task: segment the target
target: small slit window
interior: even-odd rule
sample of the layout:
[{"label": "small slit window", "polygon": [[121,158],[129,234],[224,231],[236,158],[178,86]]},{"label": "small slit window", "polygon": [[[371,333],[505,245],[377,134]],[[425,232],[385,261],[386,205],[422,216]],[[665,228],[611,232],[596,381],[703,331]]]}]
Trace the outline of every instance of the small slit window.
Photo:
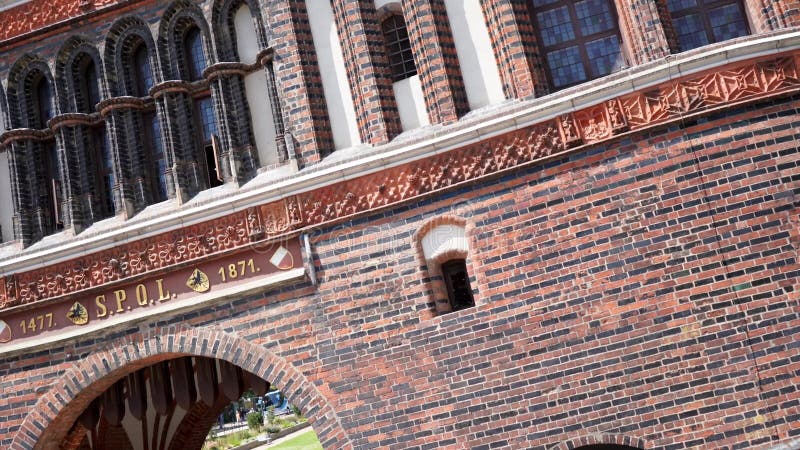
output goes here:
[{"label": "small slit window", "polygon": [[467,259],[469,252],[465,228],[462,219],[446,217],[432,224],[425,224],[417,236],[420,253],[429,272],[431,281],[432,299],[437,314],[441,314],[463,310],[476,305],[473,293]]},{"label": "small slit window", "polygon": [[458,311],[475,306],[475,305],[465,260],[461,259],[447,261],[441,265],[441,270],[447,290],[448,298],[452,311]]},{"label": "small slit window", "polygon": [[409,78],[417,74],[417,70],[415,64],[406,25],[402,15],[398,14],[393,14],[382,21],[381,25],[385,41],[387,57],[392,74],[393,81],[396,82]]}]

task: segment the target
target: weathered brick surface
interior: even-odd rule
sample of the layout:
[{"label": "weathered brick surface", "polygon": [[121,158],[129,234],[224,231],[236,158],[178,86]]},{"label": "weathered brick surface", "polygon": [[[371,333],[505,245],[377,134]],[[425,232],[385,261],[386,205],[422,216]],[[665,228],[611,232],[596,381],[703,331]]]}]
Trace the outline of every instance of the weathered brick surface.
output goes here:
[{"label": "weathered brick surface", "polygon": [[[798,265],[798,119],[799,98],[790,97],[752,105],[635,135],[405,207],[318,231],[312,239],[320,286],[297,285],[97,337],[0,361],[0,445],[28,442],[62,427],[65,434],[83,404],[125,372],[178,352],[226,358],[272,381],[310,414],[328,446],[426,448],[430,446],[514,448],[572,448],[581,443],[616,442],[648,448],[761,448],[796,435],[800,429]],[[447,214],[467,220],[476,308],[435,316],[412,236],[429,220]]]},{"label": "weathered brick surface", "polygon": [[[735,107],[713,104],[718,111],[633,133],[572,153],[354,220],[315,230],[312,237],[319,286],[301,283],[265,293],[0,359],[0,448],[55,447],[67,438],[75,447],[82,442],[69,432],[81,411],[118,378],[155,362],[183,353],[225,359],[269,380],[310,416],[325,446],[331,448],[575,448],[581,445],[612,443],[642,448],[761,448],[800,435],[800,315],[797,256],[800,243],[799,96]],[[5,76],[13,128],[29,126],[23,119],[24,80],[35,68],[47,76],[65,40],[44,34],[31,40],[23,34],[65,20],[73,32],[96,37],[100,49],[109,30],[158,31],[158,18],[169,4],[139,2],[88,18],[70,19],[111,2],[61,1],[47,11],[38,0],[0,14],[0,18],[21,21],[4,30],[0,70]],[[318,162],[333,148],[330,127],[304,1],[284,0],[267,3],[265,39],[274,51],[272,67],[293,150],[301,167]],[[432,122],[454,122],[469,109],[442,0],[414,0],[403,3]],[[365,92],[356,101],[364,141],[382,143],[397,133],[394,107],[382,94],[386,88],[371,2],[337,1],[337,28],[352,56],[375,67],[347,63],[354,92]],[[419,258],[415,232],[447,216],[462,218],[469,235],[469,263],[477,307],[447,315],[437,304],[443,290]],[[506,93],[512,99],[546,91],[529,20],[519,2],[484,0],[483,5]],[[634,63],[665,57],[676,42],[662,2],[635,2],[622,13],[625,42]],[[788,1],[762,3],[746,2],[756,31],[784,28],[796,24],[796,5]],[[41,221],[36,189],[13,185],[18,202],[15,234],[27,242],[46,233],[32,224]],[[108,119],[118,145],[133,150],[142,122],[135,109],[120,109]],[[33,139],[15,142],[9,150],[15,179],[36,179],[37,158],[22,157],[41,145]],[[121,69],[117,51],[103,56],[109,97],[131,92],[114,78]],[[198,410],[182,429],[187,442],[199,439],[210,415]],[[117,178],[126,182],[142,172],[141,162],[133,161]],[[114,25],[110,18],[133,12],[149,19]],[[181,102],[161,103],[161,116]],[[133,203],[128,186],[119,196]],[[57,109],[69,109],[62,94]],[[171,77],[157,71],[157,82]]]}]

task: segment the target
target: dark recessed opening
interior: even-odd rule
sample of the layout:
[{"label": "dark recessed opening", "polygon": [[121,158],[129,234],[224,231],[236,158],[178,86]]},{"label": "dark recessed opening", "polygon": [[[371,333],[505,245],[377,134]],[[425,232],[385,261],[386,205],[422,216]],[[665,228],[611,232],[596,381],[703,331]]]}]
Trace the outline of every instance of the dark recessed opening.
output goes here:
[{"label": "dark recessed opening", "polygon": [[453,311],[457,311],[475,306],[465,260],[453,260],[443,263],[441,268],[447,291],[450,304]]}]

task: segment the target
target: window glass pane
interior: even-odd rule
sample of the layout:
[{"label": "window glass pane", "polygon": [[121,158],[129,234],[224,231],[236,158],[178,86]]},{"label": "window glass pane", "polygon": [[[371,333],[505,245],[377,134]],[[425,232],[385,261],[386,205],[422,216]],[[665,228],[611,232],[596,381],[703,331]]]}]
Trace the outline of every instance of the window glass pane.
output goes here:
[{"label": "window glass pane", "polygon": [[747,35],[747,26],[739,8],[737,4],[729,4],[710,11],[709,17],[712,26],[714,38],[717,42]]},{"label": "window glass pane", "polygon": [[136,81],[137,89],[139,90],[138,95],[143,96],[147,95],[149,90],[153,85],[153,80],[151,68],[146,46],[142,43],[137,49],[135,55],[135,63],[137,80]]},{"label": "window glass pane", "polygon": [[165,200],[167,198],[166,183],[166,164],[162,144],[160,130],[160,125],[158,118],[155,114],[151,114],[146,117],[149,121],[152,155],[152,170],[154,170],[158,181],[156,184],[156,193],[157,201]]},{"label": "window glass pane", "polygon": [[543,45],[550,46],[567,41],[574,40],[575,36],[567,6],[563,6],[558,8],[538,13],[537,18],[543,40]]},{"label": "window glass pane", "polygon": [[201,35],[199,29],[193,28],[185,34],[185,43],[188,60],[190,80],[198,80],[202,77],[202,73],[206,66],[206,61],[203,49]]},{"label": "window glass pane", "polygon": [[41,129],[46,128],[47,121],[51,118],[53,114],[51,92],[49,83],[43,76],[37,87],[37,95],[39,119],[38,128]]},{"label": "window glass pane", "polygon": [[573,46],[560,50],[547,53],[548,64],[555,87],[561,87],[576,83],[585,80],[586,76],[578,46]]},{"label": "window glass pane", "polygon": [[197,101],[198,108],[198,112],[200,115],[200,120],[202,128],[203,137],[205,142],[210,142],[212,135],[217,133],[216,123],[214,116],[213,105],[211,97],[205,97]]},{"label": "window glass pane", "polygon": [[580,26],[580,31],[583,36],[586,36],[611,29],[615,26],[613,16],[611,12],[610,6],[607,0],[585,0],[575,4],[575,10]]},{"label": "window glass pane", "polygon": [[104,127],[96,127],[91,131],[94,142],[94,153],[91,158],[91,163],[98,178],[96,185],[97,190],[95,200],[102,203],[102,207],[96,211],[106,217],[113,215],[114,211],[113,198],[114,175],[113,172],[113,157]]},{"label": "window glass pane", "polygon": [[557,2],[559,0],[533,0],[533,4],[535,8],[538,8],[547,5],[552,4]]},{"label": "window glass pane", "polygon": [[84,73],[84,80],[86,84],[86,89],[87,101],[85,113],[89,113],[94,112],[96,104],[100,102],[100,96],[98,82],[97,72],[93,61],[90,61],[87,66]]},{"label": "window glass pane", "polygon": [[696,0],[668,0],[667,2],[669,11],[673,13],[681,10],[697,6]]},{"label": "window glass pane", "polygon": [[672,19],[678,38],[681,50],[686,51],[705,45],[709,43],[701,17],[698,13]]},{"label": "window glass pane", "polygon": [[586,45],[586,49],[590,63],[593,77],[600,77],[623,68],[624,64],[617,36],[609,36],[609,37],[589,42]]},{"label": "window glass pane", "polygon": [[394,14],[383,21],[381,25],[386,45],[387,56],[393,76],[393,81],[399,81],[414,76],[417,72],[404,19],[400,14]]}]

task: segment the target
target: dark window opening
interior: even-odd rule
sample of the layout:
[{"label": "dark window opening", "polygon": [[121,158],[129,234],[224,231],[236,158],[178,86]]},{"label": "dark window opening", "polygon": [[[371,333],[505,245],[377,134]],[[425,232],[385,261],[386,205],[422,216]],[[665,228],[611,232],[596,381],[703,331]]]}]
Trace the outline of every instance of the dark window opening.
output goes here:
[{"label": "dark window opening", "polygon": [[409,78],[417,74],[417,70],[415,64],[406,25],[402,15],[394,14],[384,20],[381,24],[385,41],[387,57],[394,82]]},{"label": "dark window opening", "polygon": [[40,77],[35,85],[35,94],[36,116],[32,122],[33,127],[40,129],[47,128],[47,122],[53,115],[52,96],[49,81],[43,76]]},{"label": "dark window opening", "polygon": [[207,63],[203,49],[202,39],[200,31],[197,27],[191,27],[184,35],[184,54],[185,62],[189,77],[189,81],[195,81],[202,78],[202,73],[205,68]]},{"label": "dark window opening", "polygon": [[206,166],[207,180],[207,187],[215,187],[223,184],[221,178],[217,151],[215,139],[217,132],[217,126],[214,114],[212,98],[210,96],[195,98],[195,119],[197,122],[197,128],[199,132],[198,140],[203,151],[203,160]]},{"label": "dark window opening", "polygon": [[93,146],[94,151],[93,160],[96,172],[95,185],[95,190],[96,194],[95,205],[98,209],[98,217],[110,217],[115,213],[113,201],[113,189],[115,182],[113,157],[104,128],[97,127],[92,130]]},{"label": "dark window opening", "polygon": [[86,55],[80,63],[81,67],[79,71],[80,75],[78,86],[79,97],[78,98],[78,111],[84,113],[89,114],[95,111],[95,106],[101,101],[96,67],[92,58]]},{"label": "dark window opening", "polygon": [[580,1],[562,0],[532,0],[532,14],[547,69],[547,74],[553,87],[559,89],[604,76],[624,68],[625,62],[621,47],[621,40],[615,8],[610,0],[584,0]]},{"label": "dark window opening", "polygon": [[142,97],[148,95],[150,89],[153,85],[153,79],[149,56],[147,47],[144,43],[140,43],[136,48],[133,54],[133,63],[134,71],[133,73],[134,83],[133,83],[137,96]]},{"label": "dark window opening", "polygon": [[59,169],[57,150],[54,140],[42,144],[42,149],[45,153],[45,161],[44,174],[45,178],[43,188],[44,194],[42,197],[46,203],[41,207],[48,212],[48,216],[49,222],[52,226],[49,231],[53,232],[63,230],[64,226],[61,214],[61,179]]},{"label": "dark window opening", "polygon": [[146,150],[145,157],[147,166],[146,177],[146,183],[154,202],[166,201],[167,197],[166,163],[161,136],[160,124],[155,111],[149,111],[142,114],[143,126],[145,132]]},{"label": "dark window opening", "polygon": [[443,263],[441,267],[442,273],[446,286],[450,304],[453,311],[457,311],[475,306],[465,260],[453,260]]},{"label": "dark window opening", "polygon": [[707,0],[668,0],[667,4],[671,15],[673,25],[682,51],[686,51],[706,45],[747,35],[749,31],[748,23],[741,2],[728,0],[719,1]]}]

